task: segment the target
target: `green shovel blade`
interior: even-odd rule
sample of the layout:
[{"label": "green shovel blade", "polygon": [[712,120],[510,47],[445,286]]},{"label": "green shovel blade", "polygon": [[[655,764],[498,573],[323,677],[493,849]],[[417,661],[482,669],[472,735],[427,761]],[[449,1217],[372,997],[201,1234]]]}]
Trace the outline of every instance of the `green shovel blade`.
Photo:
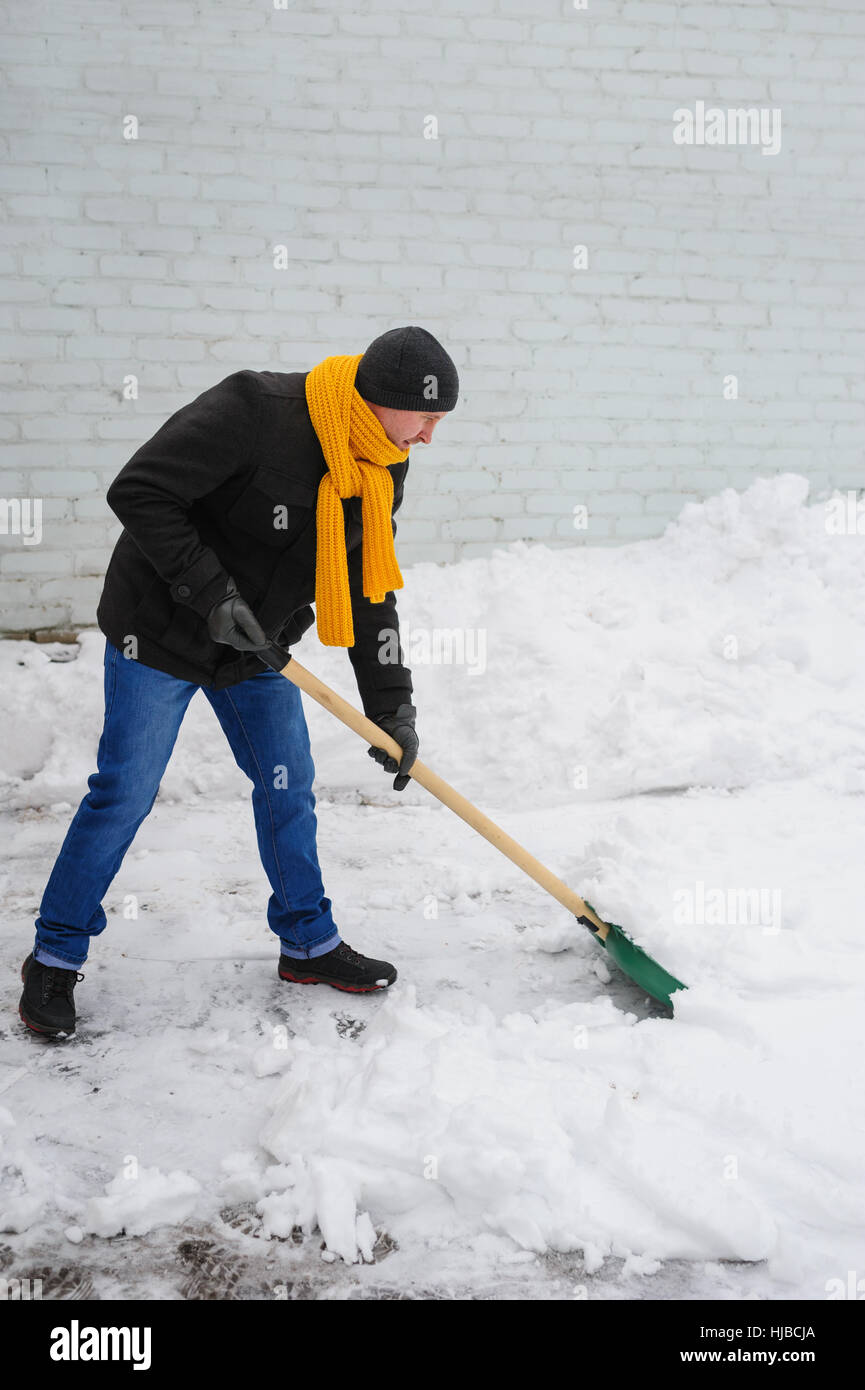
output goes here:
[{"label": "green shovel blade", "polygon": [[[623,973],[653,998],[672,1009],[672,993],[688,988],[660,965],[629,937],[621,926],[608,922],[609,931],[604,941],[596,930],[596,937],[619,967]],[[585,918],[579,919],[591,927],[591,923]],[[593,906],[587,902],[592,911],[596,912]]]}]

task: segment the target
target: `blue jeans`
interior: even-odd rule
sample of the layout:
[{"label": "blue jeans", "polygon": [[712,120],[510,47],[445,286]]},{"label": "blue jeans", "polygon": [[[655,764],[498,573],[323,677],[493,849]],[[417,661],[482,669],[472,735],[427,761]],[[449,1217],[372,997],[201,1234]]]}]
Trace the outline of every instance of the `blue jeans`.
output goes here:
[{"label": "blue jeans", "polygon": [[252,803],[260,856],[272,889],[267,915],[269,926],[280,939],[282,953],[303,960],[332,950],[341,941],[323,887],[317,855],[315,804],[312,789],[314,769],[299,689],[269,668],[227,689],[212,691],[126,658],[110,641],[105,644],[105,719],[97,755],[97,771],[88,780],[89,789],[70,825],[44,893],[36,923],[35,958],[45,964],[77,969],[87,957],[90,938],[101,933],[107,924],[101,903],[140,825],[151,810],[189,702],[199,688],[203,688],[229,742],[236,761],[253,783]]}]

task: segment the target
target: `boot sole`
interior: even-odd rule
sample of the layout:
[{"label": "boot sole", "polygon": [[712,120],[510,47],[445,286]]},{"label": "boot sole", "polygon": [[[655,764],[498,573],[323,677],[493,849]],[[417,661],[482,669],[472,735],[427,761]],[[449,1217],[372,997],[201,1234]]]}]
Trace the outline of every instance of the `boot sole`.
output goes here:
[{"label": "boot sole", "polygon": [[390,987],[392,981],[382,985],[376,984],[368,986],[353,986],[320,976],[310,976],[300,977],[284,972],[280,969],[278,973],[281,980],[301,984],[314,984],[323,983],[341,991],[361,994],[366,993],[379,992]]},{"label": "boot sole", "polygon": [[75,1025],[70,1028],[48,1028],[37,1025],[30,1021],[25,1015],[21,1006],[19,1005],[19,1016],[28,1029],[41,1036],[52,1037],[68,1037],[75,1033]]}]

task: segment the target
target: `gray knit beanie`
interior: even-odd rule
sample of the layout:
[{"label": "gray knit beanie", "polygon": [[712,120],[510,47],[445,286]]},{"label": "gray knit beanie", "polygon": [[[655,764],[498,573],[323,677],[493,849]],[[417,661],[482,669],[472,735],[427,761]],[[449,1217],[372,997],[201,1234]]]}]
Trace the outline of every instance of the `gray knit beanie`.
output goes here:
[{"label": "gray knit beanie", "polygon": [[429,332],[417,326],[409,326],[389,330],[373,340],[363,355],[357,369],[355,386],[360,395],[371,403],[402,410],[444,412],[452,410],[457,405],[459,385],[457,369],[447,352]]}]

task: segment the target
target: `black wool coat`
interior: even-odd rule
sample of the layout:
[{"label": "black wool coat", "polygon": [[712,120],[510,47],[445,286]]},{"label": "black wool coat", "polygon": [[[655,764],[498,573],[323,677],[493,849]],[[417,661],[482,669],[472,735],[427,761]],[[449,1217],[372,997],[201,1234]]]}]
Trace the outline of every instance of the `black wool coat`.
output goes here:
[{"label": "black wool coat", "polygon": [[[304,385],[307,374],[244,370],[233,373],[172,415],[126,464],[108,489],[107,501],[124,526],[109,563],[96,617],[102,632],[120,649],[134,636],[138,661],[175,676],[216,690],[233,685],[265,669],[258,657],[212,641],[205,622],[212,605],[225,594],[230,575],[269,637],[284,646],[295,644],[312,624],[315,581],[317,491],[327,466],[307,408]],[[411,674],[402,661],[381,663],[378,652],[393,655],[399,642],[380,640],[380,632],[399,633],[395,594],[390,591],[381,604],[372,604],[362,593],[361,557],[362,527],[360,498],[343,501],[355,642],[348,650],[365,713],[371,717],[393,711],[412,696]],[[394,513],[402,502],[407,460],[390,466],[394,482]]]}]

